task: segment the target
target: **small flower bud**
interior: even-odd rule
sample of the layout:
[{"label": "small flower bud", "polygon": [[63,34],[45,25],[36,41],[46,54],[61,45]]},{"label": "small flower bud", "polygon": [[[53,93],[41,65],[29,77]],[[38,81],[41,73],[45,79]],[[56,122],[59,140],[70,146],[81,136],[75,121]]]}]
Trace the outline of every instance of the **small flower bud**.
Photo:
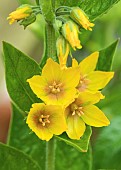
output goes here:
[{"label": "small flower bud", "polygon": [[14,11],[11,13],[10,13],[8,18],[7,19],[9,20],[9,24],[13,24],[16,20],[17,21],[24,19],[28,17],[32,14],[33,10],[32,10],[31,6],[26,4],[27,5],[23,5],[16,9],[16,11]]},{"label": "small flower bud", "polygon": [[83,9],[82,11],[79,7],[73,7],[71,13],[70,12],[70,17],[77,23],[85,29],[88,30],[92,31],[92,28],[90,28],[94,26],[94,24],[90,22],[88,16],[84,13]]},{"label": "small flower bud", "polygon": [[56,42],[57,53],[59,60],[59,62],[62,68],[66,67],[66,64],[69,52],[70,48],[68,43],[63,36],[59,36]]},{"label": "small flower bud", "polygon": [[82,47],[80,43],[80,41],[78,37],[79,30],[77,25],[72,21],[67,21],[64,25],[63,23],[62,29],[62,33],[65,38],[70,44],[75,51],[77,49],[75,48],[81,49]]}]

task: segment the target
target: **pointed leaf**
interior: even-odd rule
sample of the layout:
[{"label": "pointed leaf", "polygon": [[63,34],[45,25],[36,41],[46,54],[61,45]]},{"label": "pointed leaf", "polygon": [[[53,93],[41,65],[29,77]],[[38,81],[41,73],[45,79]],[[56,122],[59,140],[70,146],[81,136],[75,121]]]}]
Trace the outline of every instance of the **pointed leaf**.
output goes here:
[{"label": "pointed leaf", "polygon": [[112,8],[112,6],[118,2],[120,1],[118,0],[97,0],[99,1],[95,0],[82,0],[84,1],[80,0],[65,0],[67,1],[63,0],[59,0],[56,2],[56,6],[78,6],[82,9],[89,15],[91,19],[94,19],[105,13],[111,8]]},{"label": "pointed leaf", "polygon": [[40,168],[36,162],[34,161],[28,156],[24,153],[12,147],[10,147],[4,144],[0,143],[0,169],[3,170],[30,170],[30,169],[33,170],[40,170]]},{"label": "pointed leaf", "polygon": [[115,53],[115,51],[119,41],[119,39],[117,40],[109,46],[106,48],[100,51],[99,52],[99,57],[97,65],[97,70],[108,71],[112,70],[111,69],[113,58],[113,57]]},{"label": "pointed leaf", "polygon": [[67,144],[72,146],[81,152],[87,152],[88,148],[88,146],[90,138],[92,131],[91,132],[91,127],[87,126],[86,130],[84,134],[80,139],[81,140],[73,140],[69,138],[68,137],[66,134],[66,133],[61,134],[63,135],[57,136],[56,135],[57,138],[67,143]]},{"label": "pointed leaf", "polygon": [[58,139],[57,144],[58,144],[56,148],[56,158],[57,158],[55,162],[56,164],[55,169],[60,170],[92,170],[92,155],[91,148],[90,146],[88,150],[85,154],[85,152],[80,152],[74,148],[72,146],[68,145],[62,141],[59,141]]},{"label": "pointed leaf", "polygon": [[40,70],[39,66],[35,61],[24,54],[11,45],[5,42],[3,44],[4,55],[5,57],[5,67],[6,79],[7,89],[10,96],[14,104],[22,111],[29,111],[32,104],[33,103],[41,101],[34,95],[34,94],[30,88],[28,83],[25,81],[29,78],[30,78],[35,75],[40,74]]}]

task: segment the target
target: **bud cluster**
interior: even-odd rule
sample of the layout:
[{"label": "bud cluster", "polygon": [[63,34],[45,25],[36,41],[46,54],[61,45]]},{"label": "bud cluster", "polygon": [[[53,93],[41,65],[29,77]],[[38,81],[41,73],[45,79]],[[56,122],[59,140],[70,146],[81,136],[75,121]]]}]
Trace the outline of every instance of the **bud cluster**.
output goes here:
[{"label": "bud cluster", "polygon": [[[67,17],[67,10],[65,14],[66,16],[66,20],[63,20],[63,18],[57,17],[57,19],[62,20],[63,23],[60,30],[60,36],[58,38],[56,43],[57,53],[59,60],[61,66],[62,64],[62,68],[67,66],[66,65],[67,59],[71,48],[70,48],[71,46],[74,50],[79,49],[83,48],[82,47],[81,43],[79,39],[79,29],[81,28],[85,28],[83,29],[92,31],[92,27],[95,25],[89,21],[89,17],[87,16],[83,10],[78,7],[71,7],[69,11],[69,17]],[[60,14],[64,14],[65,13],[61,11]],[[59,15],[59,12],[57,12],[57,15]],[[58,9],[61,10],[61,8]]]}]

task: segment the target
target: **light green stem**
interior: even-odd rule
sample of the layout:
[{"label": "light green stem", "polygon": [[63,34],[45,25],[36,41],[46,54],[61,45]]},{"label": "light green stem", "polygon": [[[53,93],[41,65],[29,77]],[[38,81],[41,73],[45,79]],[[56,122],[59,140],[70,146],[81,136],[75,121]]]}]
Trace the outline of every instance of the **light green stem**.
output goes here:
[{"label": "light green stem", "polygon": [[[46,22],[45,35],[45,41],[44,45],[45,45],[44,55],[42,59],[41,63],[40,65],[42,69],[44,65],[45,65],[46,61],[49,57],[53,59],[55,61],[59,61],[57,60],[56,51],[56,42],[55,31],[53,27],[53,24],[55,20],[54,8],[55,0],[40,0],[41,10],[42,8],[42,13],[44,17]],[[54,170],[55,166],[55,138],[52,138],[51,140],[46,143],[46,170]]]},{"label": "light green stem", "polygon": [[46,170],[54,170],[55,168],[55,155],[56,143],[55,138],[53,138],[48,142],[46,144]]}]

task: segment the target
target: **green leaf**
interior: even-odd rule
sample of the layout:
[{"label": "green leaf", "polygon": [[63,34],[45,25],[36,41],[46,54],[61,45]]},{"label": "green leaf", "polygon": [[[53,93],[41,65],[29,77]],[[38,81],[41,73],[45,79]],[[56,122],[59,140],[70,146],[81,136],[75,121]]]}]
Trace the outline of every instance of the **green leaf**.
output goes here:
[{"label": "green leaf", "polygon": [[88,148],[88,146],[90,138],[92,131],[91,132],[91,127],[87,126],[86,130],[84,134],[80,139],[81,140],[73,140],[69,138],[68,137],[66,134],[66,133],[61,134],[63,135],[57,136],[56,135],[57,138],[67,143],[67,144],[72,146],[81,152],[87,152]]},{"label": "green leaf", "polygon": [[97,65],[97,68],[95,69],[105,71],[110,71],[111,69],[113,58],[114,55],[116,50],[117,44],[118,46],[119,39],[117,40],[109,46],[106,48],[100,51],[99,52],[99,57]]},{"label": "green leaf", "polygon": [[55,169],[60,170],[92,170],[92,155],[91,148],[90,146],[88,150],[85,154],[85,152],[79,152],[74,148],[72,146],[68,145],[62,141],[57,141],[57,145],[58,144],[56,148],[56,164]]},{"label": "green leaf", "polygon": [[120,159],[121,153],[121,131],[120,133],[121,127],[121,119],[120,110],[119,112],[119,116],[116,117],[111,120],[111,125],[103,129],[99,135],[97,139],[97,141],[94,146],[94,165],[95,165],[93,169],[95,170],[100,169],[113,169],[120,170],[121,168],[121,157]]},{"label": "green leaf", "polygon": [[36,162],[34,161],[28,156],[22,152],[12,147],[10,147],[1,143],[0,144],[0,169],[3,170],[31,170],[29,169],[34,170],[40,170],[40,168]]},{"label": "green leaf", "polygon": [[3,44],[4,55],[5,57],[5,69],[6,79],[7,89],[10,96],[13,102],[21,111],[26,112],[24,111],[29,111],[32,104],[32,103],[39,102],[41,101],[34,95],[34,94],[30,88],[28,83],[26,81],[27,79],[32,77],[32,76],[40,74],[40,69],[38,64],[33,60],[11,45],[5,42]]},{"label": "green leaf", "polygon": [[111,8],[112,8],[112,6],[118,2],[120,1],[118,0],[97,0],[99,1],[95,0],[65,0],[67,1],[63,0],[59,0],[56,2],[56,6],[78,6],[86,12],[90,17],[90,18],[94,20],[96,18],[105,13]]}]

